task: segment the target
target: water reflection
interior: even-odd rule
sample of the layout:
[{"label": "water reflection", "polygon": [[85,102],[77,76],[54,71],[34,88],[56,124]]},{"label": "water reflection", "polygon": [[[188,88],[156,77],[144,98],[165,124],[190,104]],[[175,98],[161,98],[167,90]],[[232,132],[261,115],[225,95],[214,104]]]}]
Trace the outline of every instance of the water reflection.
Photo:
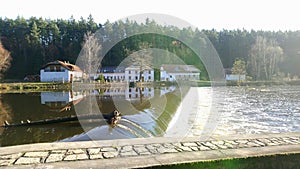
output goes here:
[{"label": "water reflection", "polygon": [[[6,121],[11,121],[11,115],[10,110],[11,112],[9,105],[4,102],[1,96],[0,98],[0,122],[1,124]],[[0,128],[0,135],[2,135],[4,128]]]},{"label": "water reflection", "polygon": [[[52,119],[71,116],[76,114],[72,105],[70,111],[53,111],[53,108],[41,103],[41,93],[5,93],[7,94],[2,94],[2,98],[6,105],[9,105],[10,109],[7,113],[11,118],[5,120],[6,120],[11,124],[24,122],[31,121],[31,122],[39,120]],[[0,127],[3,131],[0,137],[0,145],[3,146],[16,145],[29,143],[48,142],[54,141],[75,135],[76,134],[83,132],[82,128],[77,124],[71,123],[66,124],[56,124],[48,125],[28,126],[12,127],[6,128]],[[0,119],[0,123],[2,126],[4,119]],[[1,111],[2,115],[5,111]]]},{"label": "water reflection", "polygon": [[[173,136],[179,133],[190,132],[190,136],[202,136],[204,132],[215,135],[263,133],[294,132],[300,132],[300,104],[299,100],[300,90],[300,86],[224,87],[216,87],[213,92],[211,87],[179,88],[170,86],[157,88],[150,87],[140,88],[119,87],[103,89],[79,91],[68,91],[33,93],[7,93],[1,95],[0,104],[0,125],[6,120],[11,123],[19,123],[27,120],[34,121],[48,119],[54,119],[75,116],[85,117],[80,120],[81,126],[78,121],[71,121],[73,122],[31,126],[0,128],[0,146],[16,145],[30,143],[62,141],[66,141],[89,140],[144,137],[168,136]],[[122,113],[122,119],[113,127],[104,120],[99,117],[95,118],[88,118],[93,112],[88,109],[95,108],[104,115],[109,113],[116,109]],[[216,120],[221,121],[214,131],[214,125]],[[187,109],[182,109],[183,104],[189,105]],[[90,104],[92,100],[95,100],[95,104]],[[220,111],[215,113],[215,109]],[[192,131],[187,131],[190,127]],[[85,125],[84,129],[81,125]],[[216,99],[224,98],[220,100]]]},{"label": "water reflection", "polygon": [[[175,91],[176,87],[170,87],[156,88],[152,87],[134,88],[127,88],[113,88],[101,90],[97,93],[93,92],[97,97],[97,102],[100,112],[104,114],[112,111],[116,109],[120,111],[122,114],[121,120],[113,127],[106,124],[99,125],[102,121],[98,119],[93,119],[86,122],[81,120],[82,126],[89,126],[85,128],[86,132],[76,136],[62,140],[63,141],[81,141],[92,140],[115,139],[127,138],[146,137],[160,136],[164,135],[168,125],[180,102],[181,93]],[[91,104],[92,96],[89,96],[84,99],[82,104],[78,106],[77,113],[81,116],[85,116],[89,114],[89,110],[93,105]],[[91,112],[94,113],[93,109]]]},{"label": "water reflection", "polygon": [[[93,139],[111,139],[120,138],[149,137],[162,135],[166,129],[171,118],[176,109],[176,105],[180,104],[180,94],[175,92],[176,87],[152,88],[154,87],[132,88],[127,87],[113,88],[81,91],[62,91],[34,93],[20,93],[16,94],[8,93],[1,95],[7,106],[1,106],[1,113],[0,124],[2,125],[4,121],[8,121],[10,124],[25,123],[29,121],[33,123],[40,120],[65,118],[77,116],[78,114],[75,110],[75,106],[89,106],[89,102],[92,98],[96,98],[97,104],[92,106],[97,106],[101,113],[106,114],[111,112],[116,109],[122,112],[122,119],[115,128],[99,118],[95,120],[98,122],[100,119],[100,123],[93,123],[93,119],[86,118],[85,122],[89,127],[87,133],[83,130],[78,121],[43,125],[36,125],[15,127],[1,128],[0,139],[1,146],[17,145],[21,144],[41,142],[50,142],[63,140],[65,141],[86,140],[90,139],[89,137],[83,138],[82,135],[92,135]],[[160,103],[165,103],[168,101],[170,103],[166,108],[154,107]],[[97,135],[91,134],[96,131]],[[85,109],[86,113],[89,110]]]},{"label": "water reflection", "polygon": [[72,105],[76,105],[78,103],[86,96],[84,93],[85,92],[66,91],[62,91],[64,92],[42,92],[41,95],[41,104],[46,105],[48,106],[50,111],[61,112],[66,111],[71,109]]}]

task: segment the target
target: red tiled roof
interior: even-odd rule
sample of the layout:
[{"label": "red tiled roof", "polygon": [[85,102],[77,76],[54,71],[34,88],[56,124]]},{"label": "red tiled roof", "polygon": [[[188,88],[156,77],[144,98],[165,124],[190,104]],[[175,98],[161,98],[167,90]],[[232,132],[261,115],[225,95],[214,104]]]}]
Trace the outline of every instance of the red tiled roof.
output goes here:
[{"label": "red tiled roof", "polygon": [[61,61],[57,60],[56,61],[47,63],[47,64],[42,67],[42,69],[43,69],[51,65],[60,65],[67,69],[67,70],[81,72],[83,71],[77,66],[76,65]]}]

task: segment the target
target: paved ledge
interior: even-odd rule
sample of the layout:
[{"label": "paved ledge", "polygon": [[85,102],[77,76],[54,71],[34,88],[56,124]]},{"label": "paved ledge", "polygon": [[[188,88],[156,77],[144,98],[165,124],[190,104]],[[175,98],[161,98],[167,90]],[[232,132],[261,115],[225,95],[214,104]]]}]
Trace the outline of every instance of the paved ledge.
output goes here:
[{"label": "paved ledge", "polygon": [[109,168],[131,168],[155,166],[212,160],[261,156],[267,155],[300,153],[300,133],[281,133],[279,134],[240,135],[221,137],[214,137],[207,139],[203,139],[194,137],[181,139],[177,138],[147,138],[97,141],[81,142],[47,143],[32,144],[0,148],[0,168]]}]

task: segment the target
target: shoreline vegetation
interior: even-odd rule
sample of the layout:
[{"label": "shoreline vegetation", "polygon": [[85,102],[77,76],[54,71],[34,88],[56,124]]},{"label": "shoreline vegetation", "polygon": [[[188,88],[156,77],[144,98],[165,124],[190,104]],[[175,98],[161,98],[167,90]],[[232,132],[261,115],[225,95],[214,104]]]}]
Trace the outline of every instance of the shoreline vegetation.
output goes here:
[{"label": "shoreline vegetation", "polygon": [[[107,88],[122,87],[128,84],[125,82],[91,82],[89,83],[83,82],[65,83],[59,82],[0,82],[0,93],[14,93],[31,92],[54,91],[78,90],[94,89]],[[211,81],[192,81],[179,84],[184,85],[196,87],[222,86],[259,86],[282,85],[300,85],[300,80],[291,80],[287,81],[243,81],[237,82],[237,81],[217,82],[213,82],[213,86]],[[130,87],[147,87],[151,86],[156,87],[161,87],[175,85],[179,85],[172,82],[161,82],[145,83],[141,83],[137,82],[132,86],[131,84]]]},{"label": "shoreline vegetation", "polygon": [[283,167],[284,168],[297,168],[298,164],[298,160],[300,156],[300,154],[294,153],[296,154],[290,153],[292,154],[287,154],[269,155],[253,157],[243,158],[231,158],[220,160],[203,161],[199,162],[195,162],[179,164],[168,165],[160,166],[149,167],[145,169],[158,169],[156,168],[163,169],[189,169],[208,168],[212,168],[216,169],[217,168],[228,169],[245,168],[243,169],[250,168],[262,169],[271,168],[280,168],[279,166]]}]

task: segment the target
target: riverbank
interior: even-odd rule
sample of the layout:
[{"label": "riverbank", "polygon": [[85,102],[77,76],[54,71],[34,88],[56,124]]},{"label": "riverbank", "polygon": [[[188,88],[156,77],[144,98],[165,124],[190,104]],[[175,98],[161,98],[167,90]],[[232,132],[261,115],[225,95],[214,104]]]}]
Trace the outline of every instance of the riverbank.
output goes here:
[{"label": "riverbank", "polygon": [[[128,85],[127,82],[98,82],[86,83],[78,82],[70,83],[48,82],[8,82],[4,83],[0,83],[0,93],[13,93],[32,92],[53,91],[74,90],[72,89],[79,90],[97,89],[104,88],[117,87],[124,86]],[[180,85],[184,85],[198,87],[221,86],[259,86],[282,85],[300,85],[300,80],[293,80],[289,81],[243,81],[239,82],[225,81],[216,82],[206,81],[192,81],[180,83]],[[156,82],[150,83],[144,82],[146,83],[137,83],[132,86],[139,87],[150,87],[148,86],[160,87],[178,85],[178,83],[172,82]]]},{"label": "riverbank", "polygon": [[79,82],[69,83],[49,82],[16,82],[14,83],[0,83],[0,93],[13,93],[32,92],[52,91],[59,91],[74,90],[72,89],[79,90],[85,90],[99,88],[107,88],[113,86],[124,85],[124,83],[95,83],[83,83]]},{"label": "riverbank", "polygon": [[96,141],[80,142],[68,142],[44,143],[5,147],[0,147],[0,167],[7,168],[138,168],[158,166],[174,165],[221,160],[235,159],[255,157],[262,157],[272,155],[300,154],[300,133],[279,133],[277,134],[236,135],[230,136],[212,137],[208,139],[202,139],[198,137],[180,138],[167,138],[163,137],[155,138],[146,138]]},{"label": "riverbank", "polygon": [[289,80],[287,81],[239,81],[241,82],[233,81],[227,81],[226,84],[228,86],[263,86],[280,85],[300,85],[300,80]]},{"label": "riverbank", "polygon": [[300,166],[299,162],[300,156],[300,154],[281,154],[279,155],[271,155],[254,157],[242,158],[230,159],[222,160],[208,161],[204,161],[192,163],[179,164],[153,167],[149,167],[149,168],[154,169],[254,169],[252,168],[259,169],[273,169],[277,168],[292,169],[299,168]]}]

